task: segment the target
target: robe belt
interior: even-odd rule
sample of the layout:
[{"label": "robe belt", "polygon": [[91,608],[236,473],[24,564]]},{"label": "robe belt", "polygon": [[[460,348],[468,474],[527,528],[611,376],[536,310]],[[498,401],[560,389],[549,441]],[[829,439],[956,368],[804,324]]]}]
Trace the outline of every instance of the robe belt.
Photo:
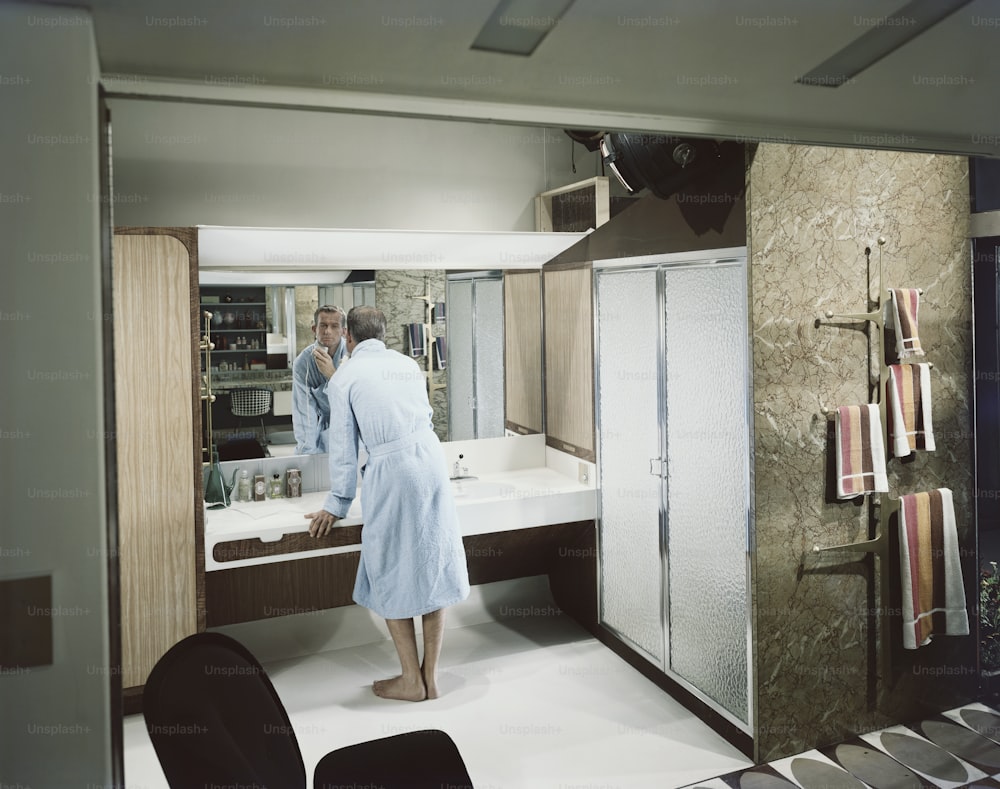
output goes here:
[{"label": "robe belt", "polygon": [[429,428],[423,428],[393,441],[388,442],[368,448],[368,453],[369,457],[384,455],[397,451],[422,442],[435,435],[434,431]]}]

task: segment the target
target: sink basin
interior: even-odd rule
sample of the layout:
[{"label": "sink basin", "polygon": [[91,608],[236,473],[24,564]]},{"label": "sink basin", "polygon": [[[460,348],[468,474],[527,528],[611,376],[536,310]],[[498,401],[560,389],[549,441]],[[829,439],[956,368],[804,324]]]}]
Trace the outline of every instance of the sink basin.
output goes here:
[{"label": "sink basin", "polygon": [[503,483],[474,480],[452,480],[452,487],[453,493],[456,498],[479,499],[513,496],[514,486]]}]

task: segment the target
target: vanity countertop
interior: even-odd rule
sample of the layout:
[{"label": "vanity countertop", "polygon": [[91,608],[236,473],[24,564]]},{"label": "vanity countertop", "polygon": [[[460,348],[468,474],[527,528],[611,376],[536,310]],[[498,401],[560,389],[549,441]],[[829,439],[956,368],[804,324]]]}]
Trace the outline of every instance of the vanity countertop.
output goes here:
[{"label": "vanity countertop", "polygon": [[[506,531],[596,518],[597,497],[595,488],[547,467],[536,467],[479,475],[475,479],[452,482],[458,514],[463,536]],[[263,543],[280,541],[284,535],[308,531],[308,522],[303,515],[320,509],[327,495],[325,491],[304,493],[301,498],[268,500],[261,502],[235,502],[227,509],[205,510],[206,571],[216,570],[293,558],[289,554],[219,563],[213,558],[213,548],[219,543],[257,538]],[[337,522],[336,528],[362,524],[360,489],[346,517]],[[358,549],[356,545],[348,548],[329,548],[300,552],[294,555],[310,557]]]}]

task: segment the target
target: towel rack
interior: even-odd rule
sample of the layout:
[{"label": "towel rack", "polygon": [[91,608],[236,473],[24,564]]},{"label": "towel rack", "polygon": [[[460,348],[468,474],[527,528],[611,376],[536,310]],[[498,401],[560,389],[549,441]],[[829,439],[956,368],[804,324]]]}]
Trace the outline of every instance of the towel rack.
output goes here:
[{"label": "towel rack", "polygon": [[426,355],[426,369],[424,373],[427,384],[429,401],[433,404],[434,393],[438,390],[446,388],[446,383],[436,383],[434,379],[434,368],[433,359],[434,350],[433,346],[435,341],[432,328],[433,324],[433,312],[434,302],[430,290],[428,277],[424,275],[424,294],[416,295],[410,297],[424,302],[423,307],[424,315],[423,326]]},{"label": "towel rack", "polygon": [[[880,634],[879,674],[883,680],[890,676],[891,668],[889,616],[886,611],[890,599],[888,522],[891,516],[899,510],[899,500],[890,498],[887,493],[865,495],[868,502],[868,529],[874,528],[874,536],[868,539],[845,544],[822,547],[814,544],[813,554],[839,550],[870,553],[879,558],[880,600],[877,608]],[[884,288],[882,252],[886,238],[880,237],[876,240],[879,248],[878,275],[878,292],[873,309],[869,312],[840,314],[828,310],[822,318],[817,319],[817,324],[845,322],[869,322],[878,329],[879,374],[877,387],[871,395],[870,403],[878,405],[884,447],[888,447],[888,429],[885,398],[885,387],[889,377],[889,370],[886,362],[884,308],[892,294]],[[865,252],[868,263],[866,298],[871,300],[871,247],[866,247]],[[869,339],[869,357],[867,373],[869,390],[871,386],[871,359],[872,345]],[[821,412],[828,416],[836,413],[836,409],[821,407]]]}]

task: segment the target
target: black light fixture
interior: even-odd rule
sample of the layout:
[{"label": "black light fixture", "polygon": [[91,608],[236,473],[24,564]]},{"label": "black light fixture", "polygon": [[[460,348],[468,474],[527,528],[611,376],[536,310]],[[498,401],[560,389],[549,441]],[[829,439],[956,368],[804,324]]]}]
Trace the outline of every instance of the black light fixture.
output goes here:
[{"label": "black light fixture", "polygon": [[686,138],[665,135],[611,132],[604,134],[600,141],[600,150],[603,162],[631,194],[646,188],[658,197],[667,198],[695,179],[718,168],[722,162],[718,143],[712,139]]}]

